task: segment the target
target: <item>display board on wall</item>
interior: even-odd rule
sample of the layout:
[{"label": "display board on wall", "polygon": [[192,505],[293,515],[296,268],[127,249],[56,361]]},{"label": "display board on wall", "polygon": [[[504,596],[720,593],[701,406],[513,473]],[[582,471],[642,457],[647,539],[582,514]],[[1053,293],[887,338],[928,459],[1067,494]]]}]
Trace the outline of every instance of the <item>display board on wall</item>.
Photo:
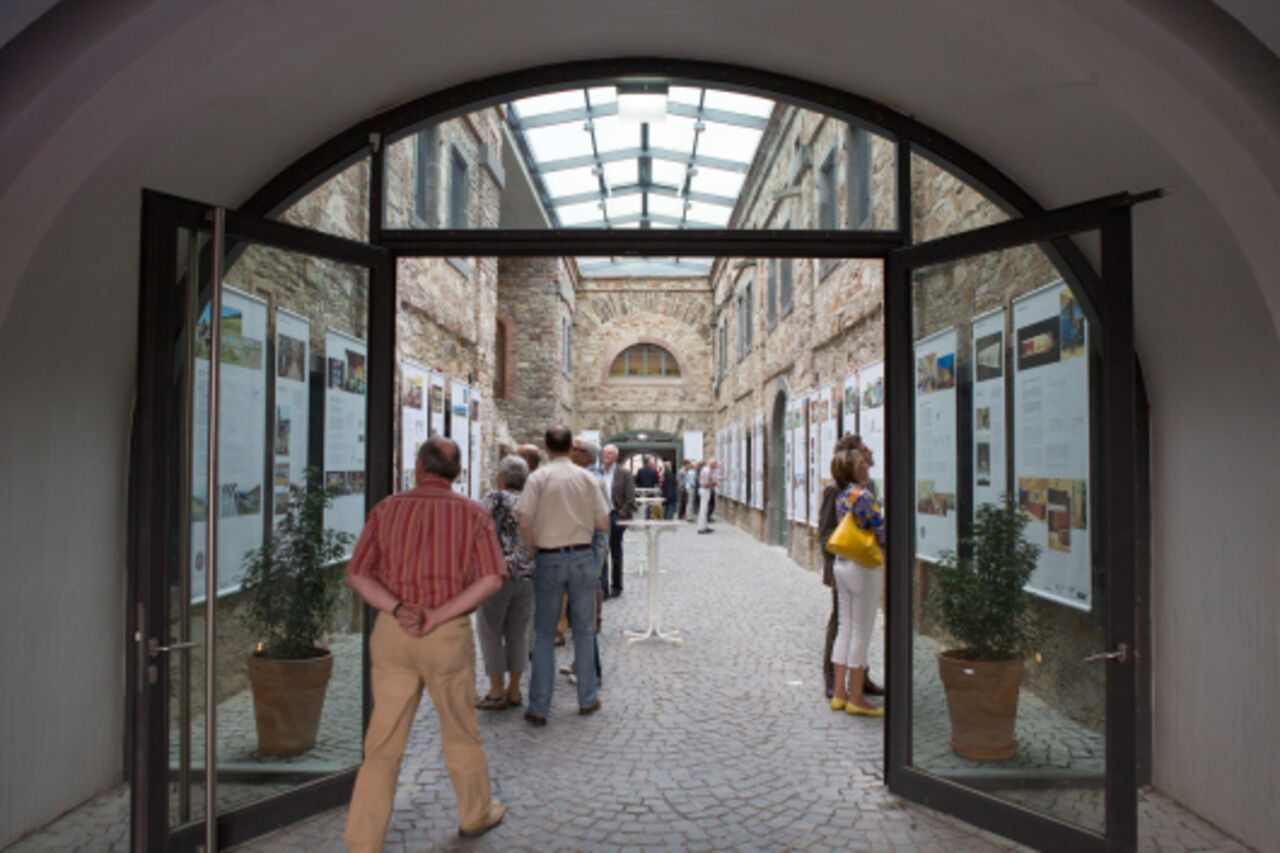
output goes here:
[{"label": "display board on wall", "polygon": [[842,383],[842,409],[839,435],[841,437],[858,432],[858,387],[857,372],[845,376]]},{"label": "display board on wall", "polygon": [[329,329],[325,335],[325,365],[326,369],[324,451],[325,483],[337,489],[337,496],[325,511],[325,526],[338,531],[358,536],[363,526],[365,515],[366,344],[361,340]]},{"label": "display board on wall", "polygon": [[869,474],[883,506],[886,498],[885,467],[887,460],[885,454],[885,436],[886,430],[883,361],[877,361],[860,368],[857,373],[858,403],[857,431],[861,437],[864,446],[872,452],[873,464]]},{"label": "display board on wall", "polygon": [[483,466],[483,454],[481,410],[481,400],[477,388],[473,387],[470,391],[469,411],[470,435],[470,496],[475,499],[479,499],[484,493],[482,480]]},{"label": "display board on wall", "polygon": [[398,486],[402,491],[416,487],[415,465],[419,448],[429,438],[428,391],[430,387],[430,373],[428,369],[413,362],[406,361],[401,364],[401,441],[402,445],[401,460],[401,475]]},{"label": "display board on wall", "polygon": [[973,442],[972,457],[973,472],[972,505],[975,510],[985,503],[999,503],[1000,497],[1007,489],[1005,426],[1005,310],[998,309],[972,319],[973,354],[972,429]]},{"label": "display board on wall", "polygon": [[787,401],[785,408],[785,417],[783,431],[785,454],[783,473],[785,482],[783,490],[785,503],[785,516],[790,522],[796,518],[795,483],[794,477],[795,461],[795,440],[794,429],[795,407],[794,401]]},{"label": "display board on wall", "polygon": [[808,469],[807,476],[808,492],[807,523],[811,526],[817,526],[821,497],[821,482],[819,472],[819,462],[821,431],[821,404],[823,397],[820,391],[811,391],[808,401],[807,436],[807,453]]},{"label": "display board on wall", "polygon": [[265,346],[267,339],[268,304],[257,298],[223,286],[220,331],[220,369],[218,427],[218,473],[213,494],[208,490],[209,398],[212,328],[210,307],[206,305],[196,327],[193,393],[191,548],[193,601],[205,600],[207,559],[208,512],[211,504],[218,515],[218,595],[239,589],[246,553],[262,545],[264,528],[263,515],[267,369]]},{"label": "display board on wall", "polygon": [[469,388],[466,383],[455,379],[450,381],[450,417],[446,427],[448,437],[454,440],[458,447],[459,453],[460,472],[453,484],[453,490],[464,495],[468,493],[470,480],[469,449]]},{"label": "display board on wall", "polygon": [[757,509],[764,509],[764,416],[762,412],[754,414],[753,431],[752,456],[752,475],[753,481],[752,506]]},{"label": "display board on wall", "polygon": [[819,447],[818,478],[821,486],[818,490],[820,508],[821,495],[827,486],[835,481],[831,474],[831,465],[838,433],[840,414],[842,403],[842,388],[834,383],[824,387],[821,393],[822,398],[821,407]]},{"label": "display board on wall", "polygon": [[577,432],[576,436],[579,440],[592,442],[601,448],[601,432],[597,429],[585,429]]},{"label": "display board on wall", "polygon": [[1089,525],[1090,454],[1087,322],[1069,287],[1061,280],[1012,301],[1012,321],[1014,340],[1014,474],[1020,505],[1033,517],[1025,532],[1043,548],[1037,568],[1025,589],[1036,594],[1086,611],[1091,608],[1091,539]]},{"label": "display board on wall", "polygon": [[701,431],[687,431],[682,434],[683,452],[684,459],[688,460],[699,461],[703,460],[703,435]]},{"label": "display board on wall", "polygon": [[428,403],[429,408],[428,423],[429,437],[445,434],[445,410],[446,406],[445,397],[445,378],[441,373],[430,372],[429,398]]},{"label": "display board on wall", "polygon": [[310,324],[307,319],[282,309],[276,309],[275,423],[273,441],[273,525],[279,522],[288,508],[290,499],[290,485],[304,487],[309,447],[310,399],[308,379]]},{"label": "display board on wall", "polygon": [[734,423],[733,432],[735,468],[735,481],[734,486],[735,498],[738,502],[745,503],[747,490],[746,485],[746,476],[748,469],[746,458],[746,442],[744,426],[742,420]]},{"label": "display board on wall", "polygon": [[916,551],[919,558],[936,562],[940,551],[957,549],[957,493],[956,368],[955,357],[957,334],[952,327],[916,342],[915,449],[916,490],[915,495]]}]

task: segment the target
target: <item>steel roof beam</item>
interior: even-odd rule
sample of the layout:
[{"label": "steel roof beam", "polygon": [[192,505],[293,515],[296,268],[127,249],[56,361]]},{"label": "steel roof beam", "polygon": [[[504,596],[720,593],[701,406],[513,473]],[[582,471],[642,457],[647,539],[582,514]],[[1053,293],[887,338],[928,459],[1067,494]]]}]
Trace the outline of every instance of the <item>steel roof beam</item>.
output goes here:
[{"label": "steel roof beam", "polygon": [[[529,116],[518,114],[518,125],[525,130],[557,125],[588,121],[594,118],[619,115],[616,101],[595,106],[574,108]],[[767,126],[768,118],[725,110],[702,108],[696,105],[668,101],[667,114],[762,131]]]},{"label": "steel roof beam", "polygon": [[717,169],[745,174],[750,166],[750,162],[698,155],[691,156],[690,153],[668,149],[652,148],[646,151],[638,147],[600,153],[600,155],[585,155],[544,162],[540,164],[539,171],[544,172],[558,171],[593,166],[600,164],[638,158],[646,155],[654,158],[693,166]]}]

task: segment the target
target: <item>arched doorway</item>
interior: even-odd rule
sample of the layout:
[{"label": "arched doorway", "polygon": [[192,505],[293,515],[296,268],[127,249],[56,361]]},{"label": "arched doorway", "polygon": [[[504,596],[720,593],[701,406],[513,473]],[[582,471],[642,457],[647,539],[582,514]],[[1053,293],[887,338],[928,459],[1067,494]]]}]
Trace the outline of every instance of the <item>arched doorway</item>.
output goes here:
[{"label": "arched doorway", "polygon": [[786,466],[785,421],[787,398],[785,389],[780,387],[775,395],[770,422],[767,458],[767,534],[769,543],[789,547],[788,523],[786,517],[786,493],[787,485]]},{"label": "arched doorway", "polygon": [[683,447],[678,437],[664,431],[656,430],[637,429],[611,436],[602,441],[602,445],[614,444],[619,450],[619,462],[626,464],[631,457],[639,455],[657,458],[677,468],[683,463]]},{"label": "arched doorway", "polygon": [[[911,222],[910,193],[904,193],[905,199],[889,198],[883,209],[896,210],[894,203],[903,205],[900,219],[896,213],[885,221],[891,227],[875,230],[875,192],[859,194],[855,200],[869,217],[848,220],[857,223],[848,232],[834,237],[831,234],[798,236],[787,217],[771,219],[764,229],[749,231],[665,232],[643,227],[633,232],[587,232],[584,229],[551,229],[532,235],[525,232],[471,230],[478,218],[470,216],[465,192],[456,197],[442,192],[438,186],[428,186],[424,182],[404,182],[403,196],[395,200],[404,220],[388,222],[383,219],[394,206],[382,196],[387,184],[383,180],[390,160],[394,166],[394,156],[404,155],[403,162],[417,162],[429,167],[429,175],[440,176],[448,174],[450,187],[468,187],[473,168],[491,176],[493,183],[500,183],[497,172],[501,170],[493,161],[490,149],[477,149],[474,160],[465,160],[457,147],[449,148],[425,130],[424,135],[409,136],[407,129],[417,121],[427,121],[437,113],[453,109],[456,103],[493,101],[495,91],[501,95],[540,86],[540,80],[563,80],[564,68],[541,79],[534,73],[507,82],[505,89],[501,81],[487,81],[488,90],[477,90],[472,100],[459,100],[456,92],[443,96],[433,96],[407,106],[393,117],[379,117],[377,125],[390,134],[385,148],[380,139],[369,152],[365,147],[370,139],[369,126],[361,126],[354,141],[347,134],[335,139],[333,145],[316,150],[325,152],[322,156],[334,156],[335,153],[368,158],[368,172],[379,179],[369,183],[369,243],[393,256],[393,263],[409,258],[431,258],[446,261],[457,274],[469,275],[472,270],[492,269],[492,266],[468,263],[465,256],[536,257],[554,254],[557,257],[674,256],[676,259],[702,257],[779,260],[776,266],[768,263],[755,264],[760,285],[767,285],[770,298],[765,304],[772,325],[791,317],[794,325],[800,316],[800,312],[792,312],[792,286],[796,283],[791,258],[816,258],[828,261],[842,258],[892,260],[894,253],[908,252],[906,258],[898,261],[901,279],[890,278],[895,289],[892,300],[887,295],[883,312],[886,324],[892,329],[897,322],[896,348],[891,342],[885,343],[889,363],[889,405],[904,426],[896,434],[904,438],[892,450],[893,460],[887,460],[890,480],[904,485],[890,492],[895,503],[890,507],[890,521],[904,527],[912,515],[911,474],[915,439],[911,424],[913,345],[918,337],[909,326],[913,298],[910,291],[911,281],[906,272],[966,257],[971,248],[957,237],[920,244],[919,251],[909,251],[912,237],[900,227]],[[369,349],[367,364],[363,353],[350,354],[344,362],[334,366],[338,372],[329,374],[328,389],[337,393],[358,393],[347,376],[359,366],[360,390],[363,390],[367,376],[367,397],[369,412],[368,487],[364,493],[372,501],[390,489],[390,461],[395,456],[389,445],[392,433],[388,415],[395,386],[392,336],[379,337],[372,330],[380,323],[385,328],[388,317],[394,312],[394,291],[388,291],[376,278],[372,281],[369,296]],[[779,382],[770,410],[772,429],[768,455],[770,540],[788,546],[793,533],[798,537],[805,530],[803,506],[813,506],[813,484],[822,468],[814,463],[813,442],[797,438],[797,445],[791,448],[792,458],[788,460],[789,445],[785,439],[793,425],[787,423],[787,403],[790,395],[793,400],[810,399],[813,389],[809,384],[818,382],[815,369],[812,380],[806,372],[809,365],[800,362],[794,367],[797,384],[788,389]],[[809,165],[818,169],[827,188],[815,194],[828,201],[834,197],[837,170],[844,167],[835,155],[843,149],[856,156],[851,167],[873,173],[869,168],[871,153],[878,146],[886,152],[891,145],[897,159],[891,163],[895,168],[882,171],[901,174],[910,170],[910,145],[924,145],[938,141],[925,134],[919,136],[910,122],[900,122],[890,112],[874,113],[865,103],[799,83],[743,71],[744,84],[828,106],[845,117],[858,117],[861,113],[868,123],[877,119],[891,119],[880,125],[884,131],[877,139],[869,139],[863,129],[850,122],[848,132],[849,145],[832,144],[829,148],[806,154],[812,161]],[[899,789],[922,799],[938,788],[939,780],[925,773],[904,773],[915,769],[907,749],[911,743],[899,727],[899,740],[892,741],[894,718],[890,720],[891,743],[897,743],[887,773],[891,785],[909,783]],[[910,555],[916,553],[909,530],[898,529],[889,550],[897,571],[892,575],[902,587],[893,601],[901,624],[909,627],[911,596]],[[669,458],[674,463],[681,461],[681,448],[673,435],[663,434],[660,437],[639,429],[610,437],[627,456],[642,452]],[[560,382],[560,375],[571,376],[574,362],[571,318],[566,315],[565,305],[557,303],[555,312],[548,312],[550,333],[545,339],[559,341],[560,360],[552,365],[561,372],[546,379]],[[747,317],[738,327],[734,338],[738,363],[749,357],[753,342],[743,332],[752,330],[750,306],[763,301],[752,297],[750,269],[743,267],[732,294],[741,314],[734,315]],[[1017,193],[1011,185],[993,169],[989,174],[979,161],[955,145],[941,156],[964,160],[974,173],[996,192],[1003,192],[1014,200],[1009,206],[1025,210],[1035,210],[1032,202]],[[1078,220],[1065,220],[1066,225],[1044,218],[1050,224],[1029,234],[1011,228],[1011,234],[992,237],[989,233],[986,242],[978,244],[988,251],[1030,239],[1057,240],[1072,227],[1079,228]],[[938,351],[931,364],[926,391],[948,391],[954,386],[957,362],[947,358],[955,356],[955,345],[952,352]],[[288,187],[272,184],[255,203],[268,206],[259,213],[273,208],[275,203],[283,201],[282,192],[300,191],[305,181],[319,176],[323,169],[310,170],[301,165],[298,170],[306,174],[296,180],[291,172]],[[725,375],[732,329],[726,321],[720,324],[717,347],[719,366],[715,381],[718,390]],[[618,221],[645,226],[646,223],[670,224],[671,219],[686,222],[674,214],[651,214],[646,210],[643,213],[619,214]],[[987,826],[1021,837],[1031,830],[1016,831],[1015,823],[1023,811],[1007,806],[1001,812],[1002,821]],[[955,517],[954,494],[937,489],[937,501],[930,501],[926,509],[932,509],[934,515]],[[900,701],[911,694],[909,661],[899,658],[896,671],[904,677],[896,680],[895,693]],[[637,73],[635,68],[623,70],[608,64],[584,70],[582,77],[598,81],[600,75]],[[956,799],[950,808],[973,820],[979,808],[987,808],[989,804],[974,805],[979,801]],[[625,154],[647,165],[652,153],[645,140],[634,153],[630,148],[615,153],[620,157]],[[911,725],[910,703],[899,701],[890,709],[898,714],[896,721],[901,727]],[[595,189],[567,194],[574,204],[590,204],[595,201]],[[740,112],[731,118],[743,126],[751,126],[764,118]],[[643,181],[635,191],[646,198],[651,193],[661,195],[650,181]],[[1069,242],[1053,247],[1069,259],[1078,256]],[[327,790],[337,795],[342,788],[340,778],[326,780]],[[792,474],[803,480],[806,469],[810,478],[807,492],[788,477]],[[1037,347],[1046,343],[1052,335],[1039,342],[1031,339],[1030,358],[1043,354]],[[725,409],[740,398],[730,391],[717,407]],[[1075,516],[1065,510],[1054,516],[1056,523],[1068,523]],[[420,222],[454,225],[450,230],[432,231]],[[546,396],[551,383],[529,383],[534,390]],[[1069,542],[1070,532],[1065,527],[1057,532],[1056,543]],[[907,649],[913,638],[910,632],[899,638],[898,649]],[[749,172],[749,164],[717,158],[714,162],[742,167]],[[703,149],[690,150],[688,166],[694,166]],[[938,318],[939,326],[943,321],[969,323],[969,314],[959,318]],[[717,79],[731,79],[730,69],[715,69]],[[794,513],[787,512],[788,494],[795,497],[797,507]],[[566,159],[552,161],[551,165],[543,164],[544,170],[553,171],[551,165],[565,167]],[[699,70],[707,71],[703,66],[682,66],[688,76]],[[346,467],[334,473],[344,476],[341,482],[352,483]],[[796,424],[793,429],[800,435],[806,426],[812,431],[814,424]],[[1033,822],[1026,825],[1052,830],[1054,824]],[[1055,489],[1066,496],[1059,503],[1071,500],[1074,491]],[[157,393],[154,406],[164,409],[165,399]],[[731,207],[727,196],[717,196],[721,207]],[[373,267],[385,266],[382,258],[366,262]],[[832,206],[823,206],[821,224],[829,221],[825,218]],[[450,156],[432,160],[438,148]],[[307,241],[298,235],[298,248],[307,248]],[[153,358],[155,364],[171,363],[172,359]],[[583,107],[587,119],[594,116],[589,105]],[[157,634],[160,641],[170,641],[162,629]],[[334,247],[334,255],[345,257],[342,247]],[[1128,252],[1128,235],[1124,232],[1123,251]],[[777,284],[777,310],[774,311],[774,283]],[[888,195],[893,183],[885,182],[882,188]],[[956,784],[972,786],[972,780],[962,779]],[[806,168],[804,157],[798,160],[798,169]],[[393,157],[385,152],[399,144]],[[428,387],[434,389],[435,377],[429,377]],[[157,587],[157,596],[163,601],[164,590]],[[1125,411],[1122,398],[1115,411]],[[929,481],[931,499],[935,492],[934,483]],[[578,121],[581,113],[575,108],[573,121]],[[145,737],[148,728],[140,726],[137,729]],[[810,455],[807,469],[805,463],[806,446]],[[910,183],[910,174],[904,176],[904,187]],[[288,797],[302,797],[300,792],[290,792]],[[464,375],[462,368],[453,368],[457,375]],[[1122,454],[1109,454],[1112,459],[1123,458]],[[764,287],[757,287],[753,293],[759,295]],[[701,107],[695,109],[695,116],[702,115]],[[161,476],[172,476],[172,471],[161,472]],[[818,272],[827,271],[818,265],[813,266]],[[692,218],[689,223],[707,224]],[[1128,807],[1122,799],[1118,809]],[[577,166],[590,171],[590,164]],[[789,515],[797,519],[793,528]],[[165,745],[148,743],[148,748]],[[576,200],[588,194],[592,199]],[[671,73],[671,65],[661,66]],[[671,149],[661,149],[671,157]],[[948,300],[937,300],[939,304],[948,304]],[[814,271],[804,267],[802,274]],[[729,300],[720,300],[720,305],[728,304]],[[799,198],[795,192],[786,197]],[[167,576],[158,571],[156,578]],[[158,697],[164,685],[155,691]],[[1121,200],[1116,207],[1129,203]],[[159,621],[152,613],[151,622]],[[364,489],[365,477],[359,479]],[[1081,503],[1085,492],[1079,491]],[[1068,319],[1075,323],[1073,312]],[[163,484],[172,489],[172,482]],[[685,194],[697,192],[696,187]],[[949,466],[953,460],[943,460]]]}]

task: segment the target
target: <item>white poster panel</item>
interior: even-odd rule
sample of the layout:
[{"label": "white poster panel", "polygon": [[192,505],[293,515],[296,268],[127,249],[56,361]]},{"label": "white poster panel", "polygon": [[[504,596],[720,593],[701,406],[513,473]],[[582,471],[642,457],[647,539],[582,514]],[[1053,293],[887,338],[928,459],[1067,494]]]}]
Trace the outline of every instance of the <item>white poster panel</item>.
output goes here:
[{"label": "white poster panel", "polygon": [[752,507],[763,510],[764,470],[764,413],[755,413],[754,418],[752,452],[752,476],[753,480]]},{"label": "white poster panel", "polygon": [[796,518],[796,504],[794,492],[794,466],[795,451],[793,421],[795,405],[793,401],[788,401],[785,408],[785,416],[783,430],[784,436],[785,454],[783,474],[785,482],[783,490],[785,502],[785,517],[790,521]]},{"label": "white poster panel", "polygon": [[821,405],[823,398],[822,391],[812,391],[809,397],[809,415],[807,419],[808,465],[808,477],[807,481],[809,488],[808,500],[807,523],[811,526],[817,526],[821,500],[821,483],[819,469],[821,430]]},{"label": "white poster panel", "polygon": [[430,386],[430,370],[409,360],[401,364],[401,440],[402,444],[401,463],[401,474],[398,484],[398,490],[408,490],[416,487],[415,467],[418,451],[428,438],[428,393]]},{"label": "white poster panel", "polygon": [[[599,448],[601,445],[601,434],[599,429],[585,429],[577,432],[576,437],[583,441],[589,441],[595,443]],[[687,453],[688,444],[686,438],[686,458],[688,458]]]},{"label": "white poster panel", "polygon": [[1033,593],[1087,611],[1091,606],[1091,542],[1088,524],[1089,476],[1089,399],[1086,319],[1069,288],[1061,280],[1013,301],[1012,314],[1014,341],[1014,471],[1020,504],[1032,517],[1026,533],[1043,548],[1039,563],[1026,588]]},{"label": "white poster panel", "polygon": [[792,487],[792,498],[795,509],[794,520],[799,522],[807,520],[807,490],[806,486],[807,458],[806,424],[809,408],[807,399],[799,399],[794,403],[792,426],[793,454]]},{"label": "white poster panel", "polygon": [[268,314],[266,302],[223,286],[220,333],[220,374],[218,424],[218,472],[213,495],[208,494],[209,391],[212,333],[211,310],[207,304],[197,324],[193,411],[192,460],[192,589],[194,602],[205,600],[207,556],[206,544],[209,502],[218,512],[218,594],[237,590],[243,574],[243,561],[249,551],[261,546],[263,538],[263,468],[266,455],[266,394],[267,372],[265,353]]},{"label": "white poster panel", "polygon": [[915,415],[916,421],[916,551],[919,558],[936,562],[941,549],[956,550],[958,533],[956,507],[957,457],[955,355],[957,335],[952,327],[915,343],[916,373]]},{"label": "white poster panel", "polygon": [[431,371],[430,376],[428,407],[428,437],[439,435],[445,435],[445,406],[445,377],[441,374]]},{"label": "white poster panel", "polygon": [[464,495],[468,492],[470,480],[469,437],[469,388],[466,383],[455,379],[450,381],[450,414],[446,434],[456,442],[459,450],[460,473],[452,486],[454,491]]},{"label": "white poster panel", "polygon": [[746,497],[746,478],[747,468],[745,456],[745,433],[742,421],[737,421],[733,426],[734,485],[734,499],[741,503],[745,503]]},{"label": "white poster panel", "polygon": [[365,510],[366,343],[344,334],[330,330],[325,334],[325,365],[326,369],[324,467],[326,484],[336,487],[338,495],[325,513],[325,526],[357,537],[363,526]]},{"label": "white poster panel", "polygon": [[973,479],[972,504],[975,510],[985,503],[998,503],[1006,487],[1004,331],[1005,309],[997,310],[972,319],[973,356],[973,424]]},{"label": "white poster panel", "polygon": [[856,372],[848,374],[843,380],[842,413],[839,435],[841,437],[858,432],[857,422],[858,416],[858,376]]},{"label": "white poster panel", "polygon": [[872,453],[873,465],[869,473],[883,507],[886,498],[884,474],[887,463],[885,455],[885,437],[886,429],[884,383],[884,361],[876,361],[857,370],[859,394],[857,431],[861,437],[864,446]]},{"label": "white poster panel", "polygon": [[842,386],[832,384],[823,388],[821,401],[818,477],[821,486],[818,490],[819,500],[827,485],[834,483],[830,470],[838,433],[840,413],[842,406]]},{"label": "white poster panel", "polygon": [[273,441],[273,524],[278,523],[288,509],[290,497],[289,485],[305,486],[305,470],[308,462],[309,418],[309,385],[308,378],[310,325],[307,319],[282,309],[276,309],[275,427]]},{"label": "white poster panel", "polygon": [[471,448],[470,457],[471,462],[470,475],[470,496],[478,500],[483,494],[482,476],[483,472],[483,451],[481,421],[481,401],[477,387],[472,387],[470,401],[470,444]]},{"label": "white poster panel", "polygon": [[703,460],[703,435],[701,431],[687,431],[682,434],[683,450],[683,455],[685,460],[699,461]]}]

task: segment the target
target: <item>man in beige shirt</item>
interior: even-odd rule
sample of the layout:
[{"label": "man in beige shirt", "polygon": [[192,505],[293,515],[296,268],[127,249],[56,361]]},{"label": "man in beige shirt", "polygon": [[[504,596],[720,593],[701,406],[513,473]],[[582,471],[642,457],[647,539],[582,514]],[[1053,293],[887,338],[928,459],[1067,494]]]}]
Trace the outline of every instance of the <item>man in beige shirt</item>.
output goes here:
[{"label": "man in beige shirt", "polygon": [[545,725],[554,686],[554,637],[563,594],[567,591],[569,598],[569,619],[575,646],[579,714],[589,714],[601,708],[595,674],[594,593],[598,577],[591,546],[594,530],[608,531],[609,509],[595,477],[569,460],[573,433],[565,426],[554,426],[545,433],[548,461],[529,477],[516,507],[523,541],[536,556],[534,621],[535,633],[528,708],[523,717],[533,725]]}]

